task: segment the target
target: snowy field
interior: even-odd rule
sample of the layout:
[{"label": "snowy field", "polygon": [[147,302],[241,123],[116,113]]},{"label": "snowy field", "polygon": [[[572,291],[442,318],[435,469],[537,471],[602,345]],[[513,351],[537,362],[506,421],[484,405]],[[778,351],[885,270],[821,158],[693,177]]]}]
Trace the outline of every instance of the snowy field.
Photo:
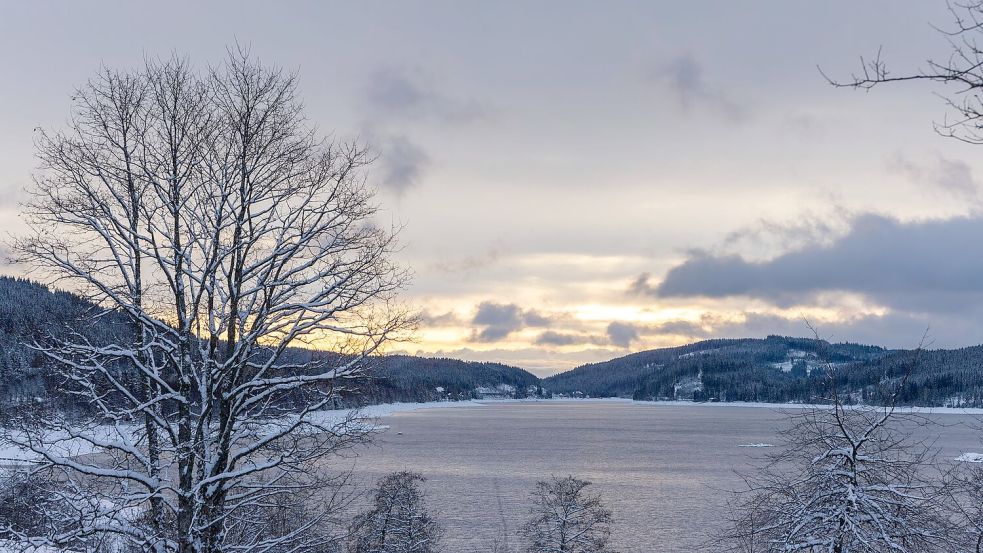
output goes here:
[{"label": "snowy field", "polygon": [[[734,470],[747,469],[749,461],[774,450],[768,446],[781,443],[774,430],[784,416],[774,405],[648,403],[612,400],[466,402],[422,409],[409,405],[377,408],[387,430],[353,462],[359,479],[368,483],[384,473],[397,470],[416,470],[428,477],[431,503],[446,528],[447,550],[456,552],[487,551],[494,537],[508,536],[512,551],[517,550],[513,531],[526,518],[527,498],[536,480],[550,476],[571,474],[592,480],[619,522],[614,544],[623,553],[642,553],[701,550],[719,518],[725,491],[740,485]],[[949,410],[926,415],[943,423],[935,429],[943,459],[983,460],[980,435],[970,427],[979,423],[980,415],[975,412]],[[340,467],[353,461],[334,461]]]}]

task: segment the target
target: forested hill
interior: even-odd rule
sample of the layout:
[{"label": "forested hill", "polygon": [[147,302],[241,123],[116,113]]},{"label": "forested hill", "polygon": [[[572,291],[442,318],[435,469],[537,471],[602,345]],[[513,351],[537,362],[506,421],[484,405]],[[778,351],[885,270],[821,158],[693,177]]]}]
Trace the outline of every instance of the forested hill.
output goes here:
[{"label": "forested hill", "polygon": [[[614,397],[707,401],[814,402],[828,397],[829,385],[822,367],[827,360],[836,367],[835,376],[838,389],[846,392],[851,401],[878,402],[878,385],[899,377],[914,360],[914,372],[900,395],[902,403],[910,405],[955,405],[983,407],[983,346],[949,350],[922,351],[915,360],[912,352],[848,343],[829,344],[811,339],[773,336],[763,339],[725,339],[709,340],[683,346],[641,352],[600,363],[585,365],[540,381],[526,370],[502,364],[397,355],[373,357],[368,364],[371,378],[360,383],[357,394],[346,397],[345,404],[467,399],[485,394],[523,396],[540,387],[548,392],[567,396]],[[0,277],[0,413],[38,400],[66,414],[84,408],[76,397],[66,394],[59,376],[42,355],[28,346],[30,342],[77,331],[97,341],[124,337],[128,329],[119,316],[93,316],[100,311],[80,296],[52,290],[28,280]],[[331,355],[323,352],[296,351],[300,355]]]},{"label": "forested hill", "polygon": [[388,355],[371,359],[370,372],[373,378],[364,388],[362,395],[370,403],[386,403],[396,401],[431,401],[441,399],[468,399],[481,396],[478,389],[501,387],[501,393],[517,397],[522,397],[535,393],[540,379],[523,369],[503,364],[487,362],[473,362],[444,358],[426,358],[404,355]]},{"label": "forested hill", "polygon": [[833,363],[837,388],[852,401],[877,403],[883,389],[878,386],[895,381],[911,366],[915,368],[900,397],[903,404],[935,406],[944,405],[983,406],[983,346],[949,350],[931,350],[918,353],[847,343],[828,344],[811,339],[770,336],[764,339],[709,340],[684,346],[646,351],[600,363],[590,364],[544,379],[543,386],[554,393],[595,397],[615,396],[649,400],[656,399],[710,401],[799,402],[823,401],[829,394],[830,386],[823,368],[826,362]]},{"label": "forested hill", "polygon": [[[42,402],[47,406],[68,414],[85,408],[76,396],[64,393],[62,380],[42,354],[31,348],[29,344],[69,332],[78,332],[98,342],[124,337],[128,329],[120,317],[104,313],[83,298],[67,292],[53,291],[33,281],[0,276],[0,416],[19,406],[34,402]],[[372,357],[367,365],[370,378],[359,385],[357,395],[346,397],[346,404],[403,401],[429,401],[439,399],[467,399],[478,396],[479,388],[502,388],[502,393],[521,396],[538,383],[536,376],[521,369],[501,364],[468,362],[451,359],[430,359],[399,355]]]}]

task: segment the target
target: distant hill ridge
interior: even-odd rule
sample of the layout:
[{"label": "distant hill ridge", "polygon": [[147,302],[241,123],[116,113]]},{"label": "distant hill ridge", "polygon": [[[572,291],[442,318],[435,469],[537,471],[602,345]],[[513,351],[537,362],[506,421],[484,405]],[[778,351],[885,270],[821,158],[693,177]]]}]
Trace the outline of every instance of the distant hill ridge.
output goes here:
[{"label": "distant hill ridge", "polygon": [[[78,397],[64,392],[61,378],[42,354],[29,346],[35,341],[43,341],[50,336],[63,336],[68,332],[78,332],[88,337],[103,340],[125,335],[127,327],[121,317],[113,316],[76,294],[52,290],[39,283],[25,279],[0,276],[0,416],[35,402],[67,414],[84,411],[86,407]],[[523,369],[498,363],[461,361],[454,359],[424,358],[401,355],[370,357],[367,366],[371,378],[343,399],[343,405],[395,402],[419,402],[445,399],[458,400],[480,397],[479,389],[503,388],[510,395],[522,397],[538,386],[539,378]],[[326,352],[298,349],[290,352],[290,357],[336,355]]]},{"label": "distant hill ridge", "polygon": [[643,400],[663,399],[670,400],[763,402],[823,402],[829,395],[830,385],[824,369],[827,362],[835,366],[834,377],[837,389],[854,402],[877,403],[883,394],[884,386],[899,379],[912,366],[912,374],[899,396],[903,405],[983,407],[983,346],[946,350],[925,350],[916,354],[909,350],[894,350],[852,343],[829,343],[806,338],[769,336],[762,339],[712,339],[682,346],[645,351],[598,363],[590,363],[542,380],[543,387],[557,394],[597,397],[627,397]]},{"label": "distant hill ridge", "polygon": [[[772,336],[766,338],[716,339],[635,353],[604,362],[587,364],[541,380],[521,368],[498,363],[395,355],[373,357],[370,364],[371,378],[345,404],[470,399],[492,390],[495,397],[505,394],[521,397],[539,391],[574,396],[705,401],[806,402],[822,401],[828,396],[829,384],[819,366],[827,360],[836,366],[836,384],[854,402],[878,402],[880,384],[900,377],[912,361],[912,352],[851,343],[830,344],[807,338]],[[41,354],[28,347],[29,342],[74,331],[104,339],[127,332],[121,318],[108,315],[93,317],[98,308],[75,294],[50,290],[34,281],[0,276],[0,411],[39,400],[65,412],[81,408],[78,399],[62,392],[59,379]],[[951,350],[921,351],[911,377],[900,395],[901,402],[910,405],[983,407],[983,345]],[[295,355],[333,355],[297,349]]]}]

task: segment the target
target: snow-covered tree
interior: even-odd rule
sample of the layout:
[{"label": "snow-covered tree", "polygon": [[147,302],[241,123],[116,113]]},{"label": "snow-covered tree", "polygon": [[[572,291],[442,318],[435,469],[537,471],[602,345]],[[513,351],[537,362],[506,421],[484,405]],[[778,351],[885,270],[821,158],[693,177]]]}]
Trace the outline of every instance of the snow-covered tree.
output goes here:
[{"label": "snow-covered tree", "polygon": [[946,474],[949,480],[946,488],[950,495],[950,505],[955,521],[964,535],[965,545],[962,550],[979,553],[983,552],[983,467],[976,463],[965,463],[961,466],[956,466]]},{"label": "snow-covered tree", "polygon": [[294,75],[260,65],[240,50],[233,50],[222,65],[198,72],[184,59],[152,61],[136,72],[104,70],[77,91],[68,129],[38,135],[40,166],[25,216],[31,232],[16,243],[21,260],[34,266],[35,275],[84,295],[100,307],[89,315],[92,320],[113,320],[116,331],[94,339],[76,330],[37,346],[60,369],[65,388],[91,404],[92,416],[36,421],[24,416],[4,438],[38,455],[37,470],[53,474],[64,519],[46,536],[19,535],[20,541],[83,549],[111,541],[148,551],[304,551],[304,530],[319,524],[319,514],[291,525],[287,533],[242,531],[242,525],[262,510],[333,484],[317,464],[323,457],[366,439],[368,427],[352,417],[330,417],[325,411],[361,372],[363,360],[406,327],[408,319],[395,300],[406,274],[390,262],[395,233],[375,224],[376,207],[364,175],[370,157],[358,146],[321,140],[304,118]]},{"label": "snow-covered tree", "polygon": [[372,505],[370,509],[356,516],[351,526],[348,548],[348,553],[431,553],[439,551],[441,529],[438,524],[428,513],[425,507],[425,497],[420,485],[426,480],[421,475],[411,472],[395,472],[381,478],[372,492]]},{"label": "snow-covered tree", "polygon": [[[831,405],[789,413],[789,424],[781,433],[784,442],[778,452],[768,456],[765,464],[745,476],[747,489],[740,493],[732,511],[730,525],[719,542],[731,551],[791,551],[847,553],[956,551],[959,537],[953,530],[930,446],[913,437],[913,431],[929,423],[923,418],[896,410],[896,398],[911,371],[911,367],[904,378],[884,383],[883,406],[845,406],[834,386],[830,394]],[[832,376],[833,365],[827,365],[827,374]]]},{"label": "snow-covered tree", "polygon": [[547,481],[539,481],[532,496],[534,503],[531,509],[531,518],[520,532],[526,543],[525,550],[530,553],[608,553],[613,551],[609,545],[613,517],[611,512],[603,506],[599,495],[586,490],[591,482],[570,476],[562,478],[554,477]]},{"label": "snow-covered tree", "polygon": [[739,506],[738,527],[731,530],[739,551],[877,552],[886,551],[911,552],[952,551],[955,540],[933,470],[929,449],[911,440],[903,421],[891,421],[891,412],[874,408],[835,406],[794,415],[794,423],[784,432],[785,442],[783,450],[770,458],[769,464],[747,478],[749,485],[748,499]]}]

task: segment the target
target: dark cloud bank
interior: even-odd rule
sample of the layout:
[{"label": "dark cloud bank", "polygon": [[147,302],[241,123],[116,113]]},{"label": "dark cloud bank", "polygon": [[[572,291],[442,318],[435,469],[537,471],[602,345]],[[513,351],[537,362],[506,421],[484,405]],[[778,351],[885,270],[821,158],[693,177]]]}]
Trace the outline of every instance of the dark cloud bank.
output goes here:
[{"label": "dark cloud bank", "polygon": [[888,307],[915,312],[951,312],[971,308],[980,302],[983,286],[983,218],[966,217],[943,220],[903,222],[888,217],[867,214],[856,218],[849,232],[827,245],[810,245],[762,262],[750,261],[736,255],[716,255],[696,253],[683,263],[671,269],[661,283],[653,286],[644,274],[632,284],[632,291],[660,297],[711,297],[746,296],[764,299],[780,305],[793,305],[806,302],[820,292],[840,291],[861,293]]},{"label": "dark cloud bank", "polygon": [[[859,294],[888,309],[887,314],[860,316],[819,330],[842,339],[889,345],[912,345],[928,327],[938,346],[958,346],[983,343],[983,218],[976,216],[906,222],[880,215],[867,214],[853,218],[849,232],[829,242],[806,245],[766,261],[752,261],[737,255],[696,252],[683,263],[672,268],[660,283],[654,283],[648,274],[642,274],[630,285],[630,293],[660,298],[706,297],[711,298],[744,297],[759,299],[783,307],[814,304],[821,293],[842,292]],[[770,333],[800,335],[809,333],[804,322],[750,312],[745,322],[711,326],[715,336],[760,335]],[[707,334],[694,324],[685,335],[697,337]]]}]

